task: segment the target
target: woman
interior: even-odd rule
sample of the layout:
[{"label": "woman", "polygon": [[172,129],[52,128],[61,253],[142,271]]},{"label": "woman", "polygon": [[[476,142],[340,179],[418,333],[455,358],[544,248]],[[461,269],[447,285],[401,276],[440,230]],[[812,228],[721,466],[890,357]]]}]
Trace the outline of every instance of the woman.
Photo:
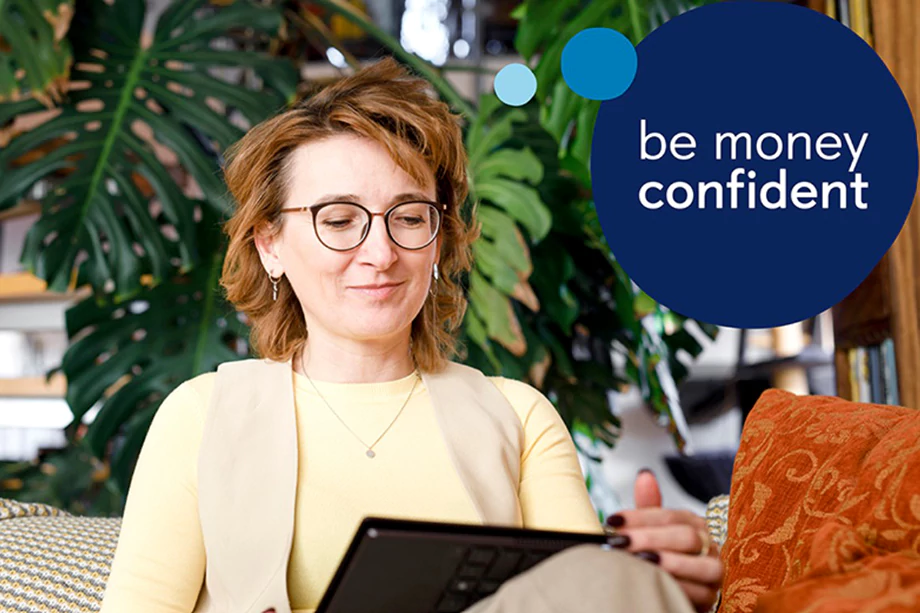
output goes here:
[{"label": "woman", "polygon": [[[458,279],[470,266],[470,246],[478,231],[459,212],[467,196],[466,161],[458,119],[428,93],[427,83],[404,72],[393,60],[386,58],[253,128],[228,154],[226,181],[239,207],[226,226],[229,243],[222,279],[229,300],[252,320],[251,342],[263,359],[234,362],[180,385],[161,405],[141,451],[126,504],[122,528],[102,609],[104,613],[123,611],[309,611],[315,608],[361,518],[372,515],[454,522],[493,523],[572,531],[600,531],[568,432],[549,400],[527,384],[483,374],[449,361],[466,305]],[[533,585],[539,584],[548,597],[582,603],[577,610],[633,610],[622,592],[641,594],[642,610],[691,610],[688,600],[702,610],[712,603],[723,570],[700,517],[652,507],[624,513],[608,521],[620,530],[610,544],[645,558],[589,547],[574,548],[537,566],[474,607],[476,611],[535,610]],[[643,476],[636,495],[655,505],[654,478]],[[600,608],[585,608],[592,597]]]}]

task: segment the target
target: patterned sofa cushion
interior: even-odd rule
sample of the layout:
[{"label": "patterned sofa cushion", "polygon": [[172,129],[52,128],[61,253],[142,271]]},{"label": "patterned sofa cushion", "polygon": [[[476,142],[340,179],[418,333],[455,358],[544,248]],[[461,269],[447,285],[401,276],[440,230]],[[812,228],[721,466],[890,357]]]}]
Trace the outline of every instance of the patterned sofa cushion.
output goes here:
[{"label": "patterned sofa cushion", "polygon": [[727,572],[723,583],[721,613],[778,613],[785,612],[834,613],[852,611],[920,611],[920,412],[900,407],[855,403],[831,397],[802,396],[771,389],[761,397],[746,421],[733,472],[727,542],[721,553]]},{"label": "patterned sofa cushion", "polygon": [[121,518],[76,517],[47,505],[18,502],[0,497],[0,611],[37,613],[80,612],[94,612],[99,610],[121,523]]},{"label": "patterned sofa cushion", "polygon": [[708,530],[710,535],[719,547],[723,547],[727,537],[728,515],[730,497],[727,495],[721,495],[714,498],[709,501],[705,514]]}]

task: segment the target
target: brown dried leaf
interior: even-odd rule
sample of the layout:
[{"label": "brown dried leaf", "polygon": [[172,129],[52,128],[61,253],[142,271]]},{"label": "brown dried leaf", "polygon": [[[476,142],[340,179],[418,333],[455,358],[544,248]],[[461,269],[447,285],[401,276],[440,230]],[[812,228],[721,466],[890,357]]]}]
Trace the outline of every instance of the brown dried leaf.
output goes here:
[{"label": "brown dried leaf", "polygon": [[529,370],[529,377],[535,386],[539,388],[542,388],[545,376],[552,363],[549,351],[544,355],[544,359],[534,363]]},{"label": "brown dried leaf", "polygon": [[496,339],[507,349],[514,355],[520,357],[526,353],[527,345],[519,322],[509,301],[507,304],[507,314],[512,340],[506,339]]},{"label": "brown dried leaf", "polygon": [[511,295],[534,312],[538,312],[540,308],[539,300],[534,291],[527,281],[522,278],[520,282],[516,284]]},{"label": "brown dried leaf", "polygon": [[57,13],[47,10],[43,11],[43,17],[51,25],[54,32],[54,40],[57,42],[61,41],[66,35],[69,29],[73,15],[73,7],[66,3],[62,2],[58,4]]}]

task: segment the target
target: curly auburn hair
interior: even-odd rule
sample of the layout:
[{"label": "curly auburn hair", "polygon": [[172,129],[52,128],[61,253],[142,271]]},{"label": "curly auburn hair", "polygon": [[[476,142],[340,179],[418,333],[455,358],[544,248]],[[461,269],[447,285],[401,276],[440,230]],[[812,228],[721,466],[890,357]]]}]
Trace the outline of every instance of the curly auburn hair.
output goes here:
[{"label": "curly auburn hair", "polygon": [[257,229],[266,228],[271,235],[280,232],[283,222],[282,208],[290,186],[292,153],[301,145],[341,134],[362,136],[383,145],[398,166],[422,186],[435,176],[437,200],[446,206],[440,231],[440,277],[435,294],[429,295],[411,327],[412,356],[419,369],[435,373],[457,354],[456,336],[468,305],[459,278],[472,267],[471,244],[479,235],[478,224],[473,223],[471,211],[465,218],[460,212],[468,194],[467,159],[459,117],[433,95],[426,80],[410,74],[390,56],[335,82],[250,130],[226,152],[225,181],[238,206],[223,228],[230,239],[220,281],[229,301],[248,317],[251,323],[251,343],[258,356],[282,362],[293,358],[305,344],[308,334],[302,308],[285,276],[279,285],[278,301],[272,301],[270,277],[263,267],[254,240]]}]

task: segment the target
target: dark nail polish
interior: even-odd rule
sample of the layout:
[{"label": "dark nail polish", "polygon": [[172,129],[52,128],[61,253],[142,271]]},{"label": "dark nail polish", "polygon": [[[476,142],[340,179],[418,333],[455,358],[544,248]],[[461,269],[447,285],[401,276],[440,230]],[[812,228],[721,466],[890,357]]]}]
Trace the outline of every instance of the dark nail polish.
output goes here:
[{"label": "dark nail polish", "polygon": [[633,554],[636,555],[635,556],[656,565],[660,564],[660,555],[653,551],[640,551]]},{"label": "dark nail polish", "polygon": [[608,517],[606,521],[607,525],[615,528],[619,528],[625,526],[625,518],[619,514],[615,514]]},{"label": "dark nail polish", "polygon": [[631,541],[630,537],[627,535],[620,534],[616,534],[608,537],[607,541],[608,545],[615,548],[624,549],[630,545]]},{"label": "dark nail polish", "polygon": [[646,473],[651,474],[652,476],[656,476],[653,470],[647,467],[644,467],[639,470],[639,474]]}]

